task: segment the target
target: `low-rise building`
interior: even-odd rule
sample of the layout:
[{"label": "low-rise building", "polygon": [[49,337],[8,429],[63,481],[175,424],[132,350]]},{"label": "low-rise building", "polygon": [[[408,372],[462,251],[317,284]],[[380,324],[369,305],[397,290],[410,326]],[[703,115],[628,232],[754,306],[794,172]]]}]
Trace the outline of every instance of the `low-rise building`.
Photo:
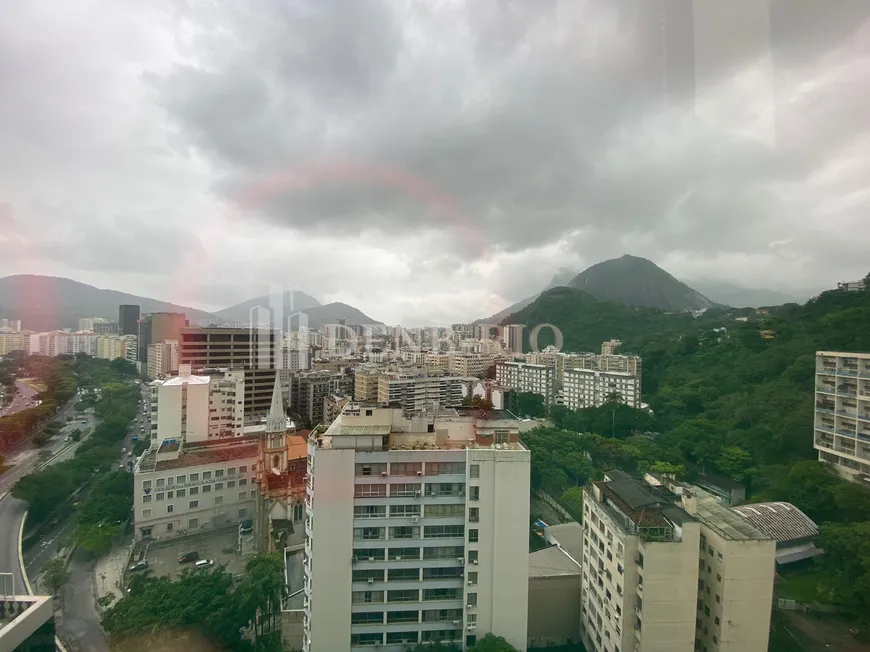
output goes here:
[{"label": "low-rise building", "polygon": [[514,391],[534,393],[543,396],[545,406],[554,405],[556,396],[555,377],[554,368],[547,365],[533,364],[522,362],[501,362],[496,365],[496,383],[503,388]]},{"label": "low-rise building", "polygon": [[256,469],[259,457],[258,448],[259,435],[187,444],[182,438],[151,442],[152,446],[138,461],[134,469],[134,518],[136,539],[147,538],[159,539],[239,522],[252,517],[257,494]]}]

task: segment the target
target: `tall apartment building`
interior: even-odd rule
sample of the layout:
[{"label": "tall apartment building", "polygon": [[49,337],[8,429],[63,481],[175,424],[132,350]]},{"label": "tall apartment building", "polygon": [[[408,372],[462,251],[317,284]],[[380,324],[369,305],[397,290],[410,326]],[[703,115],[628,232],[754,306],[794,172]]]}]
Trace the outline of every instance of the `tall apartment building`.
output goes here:
[{"label": "tall apartment building", "polygon": [[119,334],[124,335],[138,335],[138,323],[140,316],[140,305],[124,304],[119,306],[119,316],[118,320],[119,326]]},{"label": "tall apartment building", "polygon": [[400,372],[387,372],[379,376],[377,401],[382,404],[397,404],[408,410],[421,410],[435,403],[443,407],[461,406],[468,383],[471,379],[452,376],[422,375],[405,374]]},{"label": "tall apartment building", "polygon": [[613,652],[617,650],[685,652],[693,651],[767,652],[775,566],[775,542],[700,488],[686,487],[681,496],[652,487],[620,471],[611,471],[600,481],[591,483],[584,488],[583,579],[581,617],[583,635],[588,649],[594,652]]},{"label": "tall apartment building", "polygon": [[640,381],[637,376],[627,373],[598,371],[587,369],[569,369],[564,372],[563,389],[563,402],[566,407],[573,410],[600,406],[607,402],[611,396],[618,395],[621,402],[630,407],[637,408],[641,405]]},{"label": "tall apartment building", "polygon": [[8,330],[18,332],[22,331],[22,324],[21,320],[2,318],[0,321],[0,330]]},{"label": "tall apartment building", "polygon": [[370,402],[377,401],[378,397],[378,379],[380,375],[380,371],[376,368],[359,367],[354,370],[354,387],[353,396],[356,401],[361,402]]},{"label": "tall apartment building", "polygon": [[193,375],[189,364],[180,365],[179,374],[157,384],[157,427],[156,442],[181,439],[188,443],[195,443],[228,437],[240,437],[244,431],[244,370],[210,370],[210,375]]},{"label": "tall apartment building", "polygon": [[619,349],[622,345],[621,341],[616,339],[612,339],[602,343],[601,348],[601,354],[609,356],[610,355],[616,355]]},{"label": "tall apartment building", "polygon": [[298,414],[311,428],[323,422],[325,417],[324,411],[327,398],[334,395],[352,397],[354,392],[354,375],[329,371],[315,371],[293,375],[290,382],[290,407],[293,413]]},{"label": "tall apartment building", "polygon": [[93,332],[94,328],[94,318],[80,318],[78,321],[78,331],[87,332]]},{"label": "tall apartment building", "polygon": [[485,633],[499,634],[520,650],[526,648],[528,601],[528,529],[530,453],[518,439],[518,422],[508,413],[490,412],[487,418],[471,410],[453,409],[404,416],[401,409],[351,403],[325,432],[309,438],[308,493],[306,509],[304,650],[339,652],[377,645],[386,652],[401,652],[420,642],[451,642],[465,650]]},{"label": "tall apartment building", "polygon": [[92,329],[95,333],[113,335],[119,335],[119,326],[117,322],[113,322],[102,318],[94,318],[92,321]]},{"label": "tall apartment building", "polygon": [[523,353],[523,331],[526,326],[522,324],[511,324],[503,327],[503,342],[507,350],[512,352],[519,353]]},{"label": "tall apartment building", "polygon": [[179,351],[178,342],[174,340],[162,341],[148,346],[147,367],[147,375],[151,378],[160,378],[179,369]]},{"label": "tall apartment building", "polygon": [[522,362],[503,362],[496,365],[496,383],[503,388],[519,392],[530,392],[544,396],[544,404],[547,406],[555,404],[555,371],[552,366],[533,364]]},{"label": "tall apartment building", "polygon": [[814,446],[819,452],[819,460],[828,463],[845,479],[870,482],[870,354],[820,351],[816,355],[815,422]]},{"label": "tall apartment building", "polygon": [[279,334],[274,331],[240,328],[209,327],[205,328],[181,328],[179,343],[179,364],[190,364],[193,370],[209,368],[245,369],[245,416],[265,415],[269,412],[275,377],[275,366]]}]

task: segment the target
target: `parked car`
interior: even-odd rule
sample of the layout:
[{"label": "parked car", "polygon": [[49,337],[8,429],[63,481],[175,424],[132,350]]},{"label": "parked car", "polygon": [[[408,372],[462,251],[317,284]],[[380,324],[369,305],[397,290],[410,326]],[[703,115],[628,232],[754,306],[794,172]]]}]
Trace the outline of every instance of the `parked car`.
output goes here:
[{"label": "parked car", "polygon": [[140,571],[144,570],[148,568],[148,564],[147,560],[142,560],[133,564],[129,567],[129,571],[132,572]]},{"label": "parked car", "polygon": [[190,551],[192,552],[185,553],[180,556],[178,560],[181,564],[194,562],[199,560],[199,554],[195,551]]},{"label": "parked car", "polygon": [[214,561],[210,559],[204,559],[196,562],[195,564],[195,568],[206,568],[214,566]]}]

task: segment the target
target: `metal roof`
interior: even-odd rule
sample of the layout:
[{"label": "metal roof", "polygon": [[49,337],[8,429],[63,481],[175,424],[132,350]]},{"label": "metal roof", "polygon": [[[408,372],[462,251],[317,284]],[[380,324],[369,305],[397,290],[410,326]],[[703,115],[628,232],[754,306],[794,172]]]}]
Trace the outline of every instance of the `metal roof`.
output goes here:
[{"label": "metal roof", "polygon": [[561,548],[555,545],[529,554],[529,578],[542,578],[566,576],[579,576],[582,568]]},{"label": "metal roof", "polygon": [[375,435],[389,435],[391,431],[391,425],[370,425],[350,426],[341,424],[337,432],[329,433],[332,435],[342,436],[347,435],[354,436]]},{"label": "metal roof", "polygon": [[745,504],[730,509],[756,528],[780,542],[785,542],[814,537],[818,535],[818,526],[799,509],[790,503],[782,502],[764,503]]},{"label": "metal roof", "polygon": [[732,540],[768,540],[773,538],[763,531],[755,527],[733,511],[721,503],[712,495],[706,492],[696,490],[695,494],[697,501],[697,516],[711,527],[717,530],[726,538]]}]

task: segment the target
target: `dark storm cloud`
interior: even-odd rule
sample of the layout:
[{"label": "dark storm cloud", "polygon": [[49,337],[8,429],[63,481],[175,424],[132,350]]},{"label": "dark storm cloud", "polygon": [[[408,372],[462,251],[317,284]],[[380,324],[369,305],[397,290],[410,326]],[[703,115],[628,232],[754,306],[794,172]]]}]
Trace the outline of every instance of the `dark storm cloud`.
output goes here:
[{"label": "dark storm cloud", "polygon": [[[866,122],[864,107],[838,93],[814,100],[819,105],[761,107],[777,114],[772,121],[798,122],[806,131],[775,148],[747,137],[727,124],[701,123],[695,113],[695,101],[717,102],[718,86],[760,58],[775,57],[776,75],[760,81],[771,85],[836,48],[865,15],[850,2],[797,18],[775,1],[768,13],[746,3],[708,8],[706,15],[692,14],[689,2],[624,0],[556,2],[385,3],[258,3],[256,12],[225,8],[222,39],[209,32],[201,64],[180,67],[158,83],[164,105],[196,145],[214,156],[228,173],[218,188],[236,199],[276,170],[287,169],[284,189],[248,201],[247,209],[260,210],[273,222],[308,231],[379,229],[393,235],[436,227],[450,229],[459,241],[467,241],[466,222],[485,239],[485,246],[466,246],[462,256],[480,257],[489,246],[517,250],[567,237],[572,232],[646,236],[652,251],[689,250],[697,252],[759,250],[795,216],[778,193],[781,186],[799,182],[828,159],[830,146]],[[732,38],[699,45],[696,40],[724,21]],[[440,197],[447,197],[461,217],[451,216]],[[589,237],[573,239],[587,253]],[[818,143],[816,124],[829,139]],[[742,37],[747,31],[774,39]],[[776,102],[780,88],[766,88]]]}]

